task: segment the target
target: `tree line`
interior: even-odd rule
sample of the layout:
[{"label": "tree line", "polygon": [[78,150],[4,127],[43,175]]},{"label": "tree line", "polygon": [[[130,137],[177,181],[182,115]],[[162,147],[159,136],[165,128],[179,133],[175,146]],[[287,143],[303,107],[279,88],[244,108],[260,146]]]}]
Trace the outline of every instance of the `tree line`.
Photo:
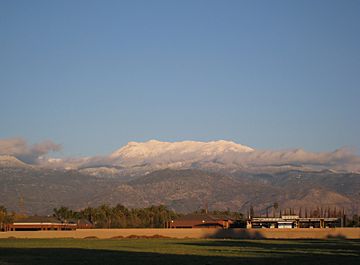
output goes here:
[{"label": "tree line", "polygon": [[[113,207],[106,204],[104,204],[98,207],[88,207],[79,211],[73,211],[67,207],[53,208],[53,216],[65,222],[72,220],[79,220],[84,219],[89,221],[97,228],[164,228],[168,227],[170,221],[182,216],[184,214],[177,213],[163,205],[156,206],[152,206],[145,208],[128,208],[120,204]],[[215,210],[213,211],[209,211],[202,209],[191,213],[194,214],[209,214],[216,217],[221,217],[226,216],[238,220],[243,219],[244,216],[240,213],[236,212]]]},{"label": "tree line", "polygon": [[14,218],[14,213],[9,213],[5,207],[1,205],[0,206],[0,231],[3,231],[4,229],[5,224],[7,224],[13,222]]},{"label": "tree line", "polygon": [[[252,204],[247,212],[247,216],[254,217],[280,217],[286,215],[296,215],[302,218],[341,218],[345,216],[345,210],[336,207],[332,208],[328,207],[304,208],[301,207],[297,208],[287,208],[283,209],[279,208],[279,204],[275,202],[275,203],[257,212],[256,213]],[[354,214],[355,218],[359,215]]]},{"label": "tree line", "polygon": [[[96,228],[165,228],[170,221],[182,216],[182,214],[169,209],[165,205],[152,206],[144,208],[128,208],[120,204],[113,206],[106,204],[95,207],[88,207],[78,211],[73,210],[67,207],[63,206],[53,209],[53,216],[64,222],[76,222],[80,220],[84,220],[90,222]],[[290,209],[279,211],[285,214],[297,214],[304,217],[339,217],[344,212],[337,209],[319,209],[309,210],[302,211],[300,208],[297,213],[294,209]],[[229,210],[223,211],[216,210],[210,211],[203,209],[194,212],[191,214],[209,214],[215,217],[221,218],[225,216],[234,220],[245,221],[246,217],[250,215],[254,216],[254,211],[252,206],[246,216],[239,212],[233,212]],[[0,231],[3,230],[5,224],[12,223],[18,216],[14,213],[9,213],[5,207],[0,205]],[[351,218],[347,217],[347,226],[360,227],[360,217],[355,215]]]},{"label": "tree line", "polygon": [[[104,204],[97,207],[87,207],[81,210],[77,211],[64,206],[58,208],[54,208],[52,215],[61,221],[71,223],[71,222],[86,221],[90,222],[95,228],[164,228],[168,226],[170,221],[182,216],[182,214],[169,209],[165,205],[152,206],[144,208],[128,208],[120,204],[113,206],[106,204]],[[224,211],[215,210],[211,211],[201,209],[192,213],[193,214],[209,214],[216,217],[222,217],[226,216],[236,220],[240,220],[244,218],[243,214],[236,212],[232,212],[228,210]],[[5,224],[12,223],[18,216],[14,213],[9,213],[4,206],[0,206],[0,230],[2,230]]]},{"label": "tree line", "polygon": [[88,207],[79,211],[73,211],[73,210],[63,206],[62,207],[53,209],[53,216],[64,222],[68,222],[72,220],[79,220],[84,219],[92,223],[97,228],[162,228],[166,227],[168,221],[178,217],[178,214],[162,205],[143,208],[132,208],[130,209],[120,204],[113,207],[106,204],[104,204],[97,207]]}]

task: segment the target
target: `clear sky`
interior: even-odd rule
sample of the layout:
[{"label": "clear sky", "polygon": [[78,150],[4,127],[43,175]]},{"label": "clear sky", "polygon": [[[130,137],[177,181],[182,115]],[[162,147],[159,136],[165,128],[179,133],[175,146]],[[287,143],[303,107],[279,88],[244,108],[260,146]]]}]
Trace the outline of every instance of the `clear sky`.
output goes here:
[{"label": "clear sky", "polygon": [[328,151],[345,146],[360,149],[360,0],[243,1],[220,0],[216,1],[185,0],[143,1],[81,1],[77,0],[41,1],[0,0],[0,138],[23,137],[32,143],[48,139],[63,145],[63,155],[93,155],[109,153],[130,141],[143,141],[154,139],[166,141],[227,139],[259,149],[303,148],[310,151]]}]

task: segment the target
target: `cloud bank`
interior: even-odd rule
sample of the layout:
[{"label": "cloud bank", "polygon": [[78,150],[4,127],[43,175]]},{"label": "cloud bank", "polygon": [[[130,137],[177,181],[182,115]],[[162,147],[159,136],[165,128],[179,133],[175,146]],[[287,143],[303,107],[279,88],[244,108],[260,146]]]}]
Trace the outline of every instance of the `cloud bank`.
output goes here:
[{"label": "cloud bank", "polygon": [[308,152],[302,149],[295,149],[278,151],[266,150],[241,151],[247,146],[242,146],[232,142],[221,141],[204,143],[202,142],[180,142],[174,143],[175,148],[172,148],[172,143],[156,141],[151,141],[143,143],[137,143],[133,142],[106,156],[67,158],[50,158],[47,156],[49,152],[61,150],[61,146],[51,141],[44,141],[30,146],[23,138],[0,139],[0,155],[12,155],[27,163],[59,168],[79,168],[107,166],[121,168],[128,168],[146,166],[153,166],[159,168],[168,167],[189,168],[196,164],[200,166],[219,165],[226,167],[237,168],[256,168],[267,167],[278,168],[286,166],[315,169],[330,169],[344,171],[360,172],[360,157],[356,155],[355,151],[347,148],[343,148],[330,152]]},{"label": "cloud bank", "polygon": [[248,167],[251,166],[257,167],[262,166],[273,166],[273,167],[286,165],[299,166],[299,167],[303,166],[313,168],[319,168],[360,172],[360,157],[356,155],[354,150],[347,148],[341,148],[331,152],[308,152],[302,149],[295,149],[278,151],[262,150],[255,150],[254,152],[236,155],[234,154],[229,154],[220,160],[222,163],[243,165]]},{"label": "cloud bank", "polygon": [[0,139],[0,155],[8,155],[13,156],[24,162],[31,164],[36,164],[42,156],[46,155],[50,152],[61,151],[61,145],[55,143],[49,140],[44,141],[31,145],[28,144],[25,139],[19,138],[9,138],[7,139]]}]

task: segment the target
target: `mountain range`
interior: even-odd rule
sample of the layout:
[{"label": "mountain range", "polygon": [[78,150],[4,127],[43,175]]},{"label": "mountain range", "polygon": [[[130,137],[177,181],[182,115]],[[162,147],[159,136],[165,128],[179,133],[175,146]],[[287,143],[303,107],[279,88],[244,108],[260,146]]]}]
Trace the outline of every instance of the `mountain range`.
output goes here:
[{"label": "mountain range", "polygon": [[310,153],[299,149],[273,152],[261,151],[229,141],[198,142],[188,141],[171,143],[152,140],[144,143],[131,142],[107,156],[80,158],[54,158],[40,157],[37,164],[27,164],[13,156],[5,155],[0,156],[0,202],[10,210],[30,214],[50,214],[53,208],[64,205],[77,210],[89,206],[95,206],[106,203],[113,205],[119,203],[129,207],[145,207],[154,204],[163,204],[176,211],[188,212],[204,208],[224,210],[228,209],[245,213],[251,205],[260,214],[270,209],[276,201],[280,208],[313,209],[317,207],[344,209],[349,213],[358,213],[360,209],[360,175],[357,170],[358,157],[340,150],[329,153]]}]

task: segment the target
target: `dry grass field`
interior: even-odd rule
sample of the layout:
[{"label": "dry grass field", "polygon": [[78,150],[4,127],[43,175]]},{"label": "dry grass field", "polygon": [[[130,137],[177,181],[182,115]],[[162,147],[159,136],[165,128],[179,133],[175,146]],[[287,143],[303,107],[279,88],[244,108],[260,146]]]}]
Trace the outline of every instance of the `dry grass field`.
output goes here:
[{"label": "dry grass field", "polygon": [[110,264],[188,264],[293,264],[360,264],[360,240],[345,240],[341,239],[321,240],[240,240],[218,239],[146,239],[142,238],[134,239],[96,239],[92,238],[84,239],[23,239],[9,238],[0,240],[0,265],[21,264]]},{"label": "dry grass field", "polygon": [[87,238],[110,239],[123,237],[123,238],[136,236],[141,237],[151,237],[184,238],[189,238],[200,239],[204,238],[253,239],[332,239],[336,238],[341,239],[360,239],[360,228],[330,228],[321,229],[317,228],[313,229],[302,228],[296,229],[207,229],[209,228],[202,229],[198,228],[188,229],[156,229],[144,228],[142,229],[80,229],[73,231],[11,231],[3,233],[0,233],[0,238],[7,238],[11,237],[20,238],[76,238],[80,239]]}]

